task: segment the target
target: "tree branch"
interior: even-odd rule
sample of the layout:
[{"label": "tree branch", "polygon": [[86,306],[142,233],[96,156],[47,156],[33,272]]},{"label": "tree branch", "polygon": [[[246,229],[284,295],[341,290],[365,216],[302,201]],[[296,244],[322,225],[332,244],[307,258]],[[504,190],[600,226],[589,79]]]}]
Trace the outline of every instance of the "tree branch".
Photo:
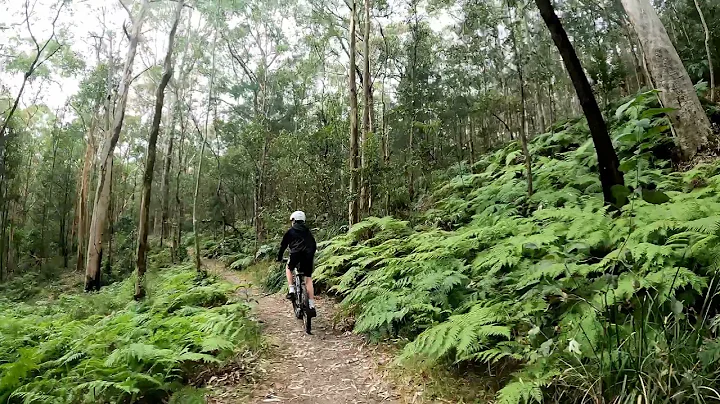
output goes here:
[{"label": "tree branch", "polygon": [[221,35],[226,42],[230,53],[233,59],[239,63],[243,70],[250,80],[257,84],[258,81],[257,76],[252,72],[249,69],[244,61],[239,57],[227,38],[221,33]]}]

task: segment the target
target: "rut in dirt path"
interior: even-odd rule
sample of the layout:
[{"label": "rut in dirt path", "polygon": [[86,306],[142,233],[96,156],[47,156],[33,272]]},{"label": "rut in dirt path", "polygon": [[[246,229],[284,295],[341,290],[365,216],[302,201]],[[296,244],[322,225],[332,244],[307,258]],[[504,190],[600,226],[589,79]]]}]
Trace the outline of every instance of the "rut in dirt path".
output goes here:
[{"label": "rut in dirt path", "polygon": [[412,401],[404,400],[388,380],[387,373],[380,368],[392,358],[376,347],[367,345],[362,338],[354,334],[332,329],[332,319],[337,311],[333,300],[320,296],[316,297],[318,317],[313,319],[313,335],[304,334],[303,323],[294,317],[289,303],[282,294],[264,295],[239,273],[227,270],[219,263],[205,261],[210,271],[235,284],[251,286],[238,292],[256,301],[254,315],[262,324],[263,333],[271,345],[270,353],[261,366],[266,376],[254,387],[250,395],[229,391],[209,401],[215,403],[317,403],[321,404],[356,403],[398,403]]}]

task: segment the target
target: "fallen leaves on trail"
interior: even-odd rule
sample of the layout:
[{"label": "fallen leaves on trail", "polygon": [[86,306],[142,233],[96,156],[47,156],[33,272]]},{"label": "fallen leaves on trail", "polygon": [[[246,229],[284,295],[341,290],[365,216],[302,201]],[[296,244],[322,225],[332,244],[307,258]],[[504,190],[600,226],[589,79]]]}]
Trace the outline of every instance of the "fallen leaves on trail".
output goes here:
[{"label": "fallen leaves on trail", "polygon": [[[263,379],[253,386],[250,392],[242,390],[242,381],[238,380],[237,390],[215,391],[209,402],[223,404],[244,402],[257,403],[312,403],[317,404],[410,402],[410,400],[401,400],[391,385],[386,371],[381,370],[379,366],[390,362],[389,354],[376,347],[368,345],[361,337],[353,334],[344,327],[333,323],[337,309],[333,300],[317,296],[318,317],[313,320],[313,335],[305,335],[302,322],[294,318],[289,303],[280,295],[263,295],[251,285],[241,288],[242,297],[251,300],[257,299],[254,316],[263,324],[263,331],[269,342],[269,352],[264,360],[260,361],[258,373],[263,374]],[[226,270],[219,265],[212,265],[211,270],[238,285],[248,285],[242,274]],[[222,380],[233,380],[231,375]]]}]

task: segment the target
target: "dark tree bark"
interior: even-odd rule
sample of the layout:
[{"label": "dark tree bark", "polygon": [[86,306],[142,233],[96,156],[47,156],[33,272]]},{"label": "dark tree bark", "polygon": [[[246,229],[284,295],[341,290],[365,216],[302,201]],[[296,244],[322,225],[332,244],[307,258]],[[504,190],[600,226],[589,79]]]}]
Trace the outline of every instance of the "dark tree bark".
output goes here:
[{"label": "dark tree bark", "polygon": [[578,57],[561,22],[555,12],[550,0],[535,0],[541,15],[551,33],[553,40],[559,51],[573,83],[582,108],[587,119],[597,155],[604,198],[606,204],[616,205],[618,201],[613,196],[612,187],[616,185],[624,185],[623,173],[619,169],[619,161],[613,146],[603,117]]},{"label": "dark tree bark", "polygon": [[148,246],[147,242],[149,229],[149,208],[151,197],[152,185],[156,155],[156,147],[162,115],[166,88],[173,74],[172,57],[176,32],[181,16],[184,5],[184,0],[178,0],[173,22],[168,39],[168,47],[164,62],[164,72],[157,88],[154,115],[148,143],[147,160],[144,172],[138,236],[137,263],[137,273],[135,295],[136,300],[143,298],[145,294],[143,283],[147,265],[147,256]]}]

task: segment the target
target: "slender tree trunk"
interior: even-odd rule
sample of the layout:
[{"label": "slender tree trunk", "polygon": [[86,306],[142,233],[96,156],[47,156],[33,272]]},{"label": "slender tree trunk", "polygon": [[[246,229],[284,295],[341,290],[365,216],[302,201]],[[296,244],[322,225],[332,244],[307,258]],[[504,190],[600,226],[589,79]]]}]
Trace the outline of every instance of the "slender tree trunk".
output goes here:
[{"label": "slender tree trunk", "polygon": [[604,198],[606,204],[617,204],[611,188],[616,185],[624,185],[623,175],[619,168],[619,162],[611,141],[605,122],[582,66],[562,24],[555,12],[550,0],[535,0],[541,15],[551,33],[553,40],[561,55],[564,63],[573,83],[579,100],[588,122],[597,155]]},{"label": "slender tree trunk", "polygon": [[101,155],[101,161],[96,192],[95,205],[93,211],[88,245],[85,286],[86,291],[99,290],[100,286],[100,273],[102,254],[103,234],[108,212],[109,194],[110,184],[106,181],[111,178],[111,172],[113,153],[121,132],[128,98],[129,88],[132,78],[132,67],[135,57],[140,34],[149,0],[143,0],[140,10],[133,23],[129,46],[122,78],[118,92],[118,101],[114,115],[112,132],[104,143]]},{"label": "slender tree trunk", "polygon": [[415,2],[413,8],[414,23],[412,29],[413,52],[410,79],[411,87],[411,110],[409,126],[408,153],[408,162],[407,166],[408,172],[408,193],[410,204],[415,199],[415,153],[414,149],[415,137],[415,123],[417,115],[417,106],[416,86],[417,74],[416,76],[417,62],[418,30],[417,5]]},{"label": "slender tree trunk", "polygon": [[[153,121],[148,142],[147,157],[143,179],[143,184],[140,211],[137,256],[137,273],[134,299],[138,300],[143,298],[145,294],[143,283],[147,267],[147,261],[149,222],[149,207],[151,199],[152,186],[156,156],[156,145],[159,134],[165,95],[165,90],[173,74],[172,57],[176,33],[184,5],[184,0],[178,0],[176,6],[173,23],[168,38],[168,47],[164,62],[164,72],[156,91],[156,98]],[[164,226],[164,216],[162,226]]]},{"label": "slender tree trunk", "polygon": [[371,28],[370,9],[370,0],[364,0],[364,15],[365,21],[364,25],[363,46],[363,79],[362,81],[364,93],[363,126],[362,134],[360,142],[361,148],[361,176],[360,203],[359,210],[361,215],[366,217],[369,213],[369,203],[370,199],[369,190],[369,173],[367,169],[368,163],[368,148],[367,141],[372,130],[371,126],[372,112],[372,87],[370,71],[370,32]]},{"label": "slender tree trunk", "polygon": [[172,245],[173,262],[177,260],[179,255],[179,248],[181,248],[182,242],[181,238],[182,236],[182,224],[183,210],[182,201],[180,197],[180,193],[181,175],[184,169],[183,154],[185,135],[184,117],[180,117],[181,130],[178,148],[177,159],[178,163],[176,179],[175,200],[175,208],[176,210],[175,215],[176,219],[175,222],[176,228],[174,234]]},{"label": "slender tree trunk", "polygon": [[350,185],[349,189],[350,195],[350,199],[348,211],[350,227],[359,221],[358,193],[360,158],[358,148],[357,96],[356,77],[355,71],[356,67],[355,59],[356,51],[356,0],[351,0],[350,31],[350,47],[349,51],[350,57],[349,65],[350,111]]},{"label": "slender tree trunk", "polygon": [[474,133],[474,127],[472,117],[468,115],[469,131],[468,135],[469,153],[469,159],[471,167],[475,164],[475,157],[476,150],[475,152]]},{"label": "slender tree trunk", "polygon": [[203,163],[203,156],[205,148],[205,141],[207,132],[205,132],[202,139],[200,153],[193,197],[192,219],[194,236],[195,252],[194,254],[196,270],[198,273],[202,273],[201,261],[200,240],[198,222],[198,217],[197,206]]},{"label": "slender tree trunk", "polygon": [[623,5],[641,43],[652,79],[660,92],[659,97],[664,107],[669,107],[675,110],[669,113],[676,135],[676,141],[682,154],[683,159],[687,161],[691,159],[700,151],[709,146],[709,140],[712,136],[709,120],[702,107],[692,82],[669,37],[666,30],[649,0],[622,0]]},{"label": "slender tree trunk", "polygon": [[[60,227],[59,242],[60,247],[63,258],[63,267],[67,269],[69,264],[69,256],[70,252],[68,236],[68,214],[71,209],[70,202],[70,191],[69,187],[71,179],[70,171],[66,169],[65,183],[61,218],[60,216],[61,223]],[[72,148],[70,154],[74,154]]]},{"label": "slender tree trunk", "polygon": [[168,236],[169,232],[168,225],[169,227],[169,195],[170,175],[175,129],[177,114],[176,115],[178,101],[176,100],[173,109],[171,123],[168,129],[170,133],[163,166],[162,187],[161,192],[162,196],[161,217],[161,228],[160,247],[163,248],[164,239]]},{"label": "slender tree trunk", "polygon": [[213,36],[212,55],[212,64],[210,81],[209,85],[205,127],[204,132],[201,138],[201,147],[199,157],[198,166],[193,197],[192,222],[193,226],[195,250],[194,254],[196,270],[202,277],[206,272],[202,269],[200,243],[200,238],[198,222],[198,198],[203,165],[203,157],[208,135],[209,127],[208,123],[209,119],[211,105],[213,101],[213,90],[215,77],[215,73],[217,34],[218,36],[217,27],[215,27],[215,31]]},{"label": "slender tree trunk", "polygon": [[[2,208],[0,211],[0,281],[3,281],[3,271],[6,275],[5,278],[9,280],[9,274],[7,270],[6,264],[5,266],[7,250],[6,236],[7,226],[7,213],[9,206],[7,195],[6,185],[3,180],[0,184],[0,192],[3,196],[0,200]],[[0,173],[1,178],[4,180],[4,174]]]},{"label": "slender tree trunk", "polygon": [[[47,247],[45,243],[45,236],[47,213],[47,208],[48,204],[47,201],[43,205],[41,225],[41,241],[42,257],[43,259],[48,258],[48,254]],[[53,138],[53,153],[51,167],[51,176],[55,173],[56,161],[59,144],[54,132],[58,129],[54,127],[52,136]],[[54,182],[51,177],[48,187],[48,196],[52,198],[53,192],[53,188]]]},{"label": "slender tree trunk", "polygon": [[[510,35],[513,46],[515,63],[518,71],[518,77],[520,84],[521,103],[520,104],[520,123],[519,134],[522,151],[525,159],[526,172],[527,176],[527,188],[528,196],[532,196],[533,192],[532,162],[528,147],[528,143],[527,139],[528,133],[528,127],[526,109],[526,99],[522,56],[518,47],[514,25],[514,21],[510,20]],[[508,11],[512,20],[512,10],[508,1]]]},{"label": "slender tree trunk", "polygon": [[704,42],[705,45],[708,64],[710,77],[710,99],[713,103],[715,100],[714,92],[715,88],[715,78],[713,65],[712,60],[712,55],[710,45],[710,32],[707,25],[705,18],[698,0],[694,0],[694,3],[697,10],[698,11],[705,35]]},{"label": "slender tree trunk", "polygon": [[544,104],[542,101],[542,84],[538,83],[535,88],[534,97],[535,106],[538,124],[539,125],[538,132],[543,134],[547,128],[547,125]]}]

